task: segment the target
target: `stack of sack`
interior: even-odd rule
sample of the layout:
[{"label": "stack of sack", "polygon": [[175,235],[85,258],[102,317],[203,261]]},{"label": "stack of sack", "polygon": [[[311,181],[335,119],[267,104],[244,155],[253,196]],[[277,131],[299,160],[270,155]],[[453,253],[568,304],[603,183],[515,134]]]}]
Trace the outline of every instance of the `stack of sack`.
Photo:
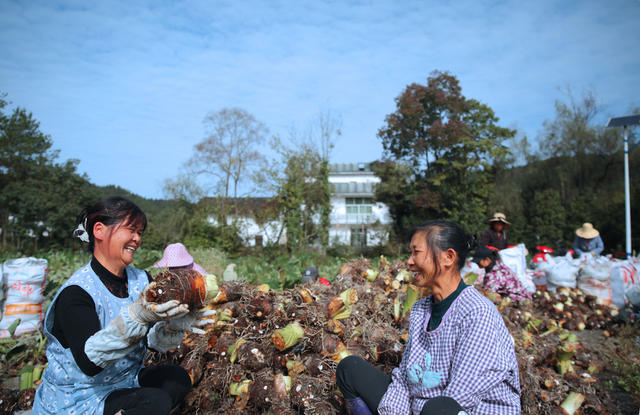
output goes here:
[{"label": "stack of sack", "polygon": [[535,284],[539,288],[545,286],[550,291],[555,292],[558,287],[566,287],[577,288],[589,294],[595,295],[605,304],[622,308],[628,303],[635,306],[640,306],[640,258],[632,258],[625,260],[619,260],[606,256],[592,256],[586,255],[576,259],[569,253],[565,256],[554,257],[549,254],[545,255],[545,260],[531,265],[534,267],[533,274],[540,280]]},{"label": "stack of sack", "polygon": [[2,266],[2,272],[3,288],[6,294],[6,298],[0,323],[0,339],[12,336],[9,329],[19,318],[19,323],[15,328],[13,336],[17,336],[36,331],[41,328],[44,315],[43,305],[45,288],[47,281],[47,271],[48,264],[46,259],[30,257],[8,260]]},{"label": "stack of sack", "polygon": [[612,260],[611,279],[613,304],[619,307],[623,307],[627,301],[633,306],[640,307],[640,258],[636,257],[625,260]]}]

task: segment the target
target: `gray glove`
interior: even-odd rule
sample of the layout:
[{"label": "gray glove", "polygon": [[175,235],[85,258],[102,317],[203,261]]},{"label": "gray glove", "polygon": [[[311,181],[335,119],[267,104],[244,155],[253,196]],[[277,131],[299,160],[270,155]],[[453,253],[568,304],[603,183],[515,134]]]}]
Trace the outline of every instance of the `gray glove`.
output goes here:
[{"label": "gray glove", "polygon": [[199,328],[208,324],[216,322],[212,319],[202,319],[215,314],[215,310],[209,310],[200,312],[191,312],[181,317],[157,323],[151,329],[147,337],[149,347],[155,350],[163,353],[176,348],[180,345],[187,330],[197,334],[205,334],[205,331]]},{"label": "gray glove", "polygon": [[148,333],[148,324],[142,323],[133,318],[130,314],[129,307],[123,307],[119,315],[114,319],[103,329],[97,332],[88,339],[85,344],[85,352],[88,358],[95,364],[100,367],[105,368],[111,363],[121,359],[132,351],[138,346],[138,342]]},{"label": "gray glove", "polygon": [[156,284],[152,282],[142,292],[136,301],[128,306],[122,308],[120,314],[103,329],[97,332],[88,339],[85,344],[85,352],[88,358],[99,367],[105,368],[111,363],[119,360],[131,352],[137,347],[138,343],[147,333],[151,323],[172,318],[178,318],[188,313],[188,306],[175,300],[160,304],[146,302],[146,295],[148,290]]},{"label": "gray glove", "polygon": [[129,306],[129,314],[137,321],[144,324],[157,322],[163,320],[180,317],[188,313],[188,305],[184,304],[180,304],[177,300],[173,300],[160,304],[149,302],[146,299],[146,295],[149,290],[155,287],[156,283],[152,281],[141,293],[137,300]]}]

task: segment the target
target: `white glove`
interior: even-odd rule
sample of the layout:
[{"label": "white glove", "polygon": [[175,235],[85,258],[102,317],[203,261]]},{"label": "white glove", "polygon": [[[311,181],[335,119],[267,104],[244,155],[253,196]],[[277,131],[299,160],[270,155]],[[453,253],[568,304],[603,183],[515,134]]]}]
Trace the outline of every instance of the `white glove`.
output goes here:
[{"label": "white glove", "polygon": [[216,322],[212,319],[204,319],[204,317],[208,317],[215,314],[215,310],[207,310],[209,311],[193,312],[189,313],[181,317],[165,321],[162,321],[154,325],[147,336],[149,347],[155,350],[163,353],[176,348],[180,345],[187,330],[197,334],[205,334],[205,331],[199,328],[208,324]]},{"label": "white glove", "polygon": [[121,359],[136,348],[140,340],[147,334],[148,328],[148,324],[142,323],[133,318],[130,314],[129,307],[124,306],[121,310],[120,314],[114,319],[103,329],[97,332],[88,339],[85,344],[85,352],[88,358],[95,364],[100,367],[105,368],[111,363]]},{"label": "white glove", "polygon": [[188,305],[184,304],[180,304],[177,300],[173,300],[160,304],[151,302],[147,302],[146,297],[148,291],[156,286],[156,282],[152,282],[146,286],[139,296],[136,301],[129,306],[129,312],[134,319],[141,323],[152,323],[168,319],[180,317],[188,313]]},{"label": "white glove", "polygon": [[134,350],[139,342],[147,333],[151,323],[172,318],[178,318],[188,313],[188,306],[174,300],[161,304],[146,302],[146,295],[148,290],[156,285],[152,283],[147,285],[135,302],[126,307],[122,308],[120,314],[103,329],[97,332],[89,338],[85,344],[85,352],[88,358],[99,367],[105,368],[111,363],[119,360]]}]

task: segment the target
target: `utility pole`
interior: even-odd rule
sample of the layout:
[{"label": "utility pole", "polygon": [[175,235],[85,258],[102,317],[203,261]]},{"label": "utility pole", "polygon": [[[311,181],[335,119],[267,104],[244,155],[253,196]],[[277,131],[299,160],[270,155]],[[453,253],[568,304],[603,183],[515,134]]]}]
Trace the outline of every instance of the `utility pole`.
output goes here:
[{"label": "utility pole", "polygon": [[630,199],[629,166],[629,153],[638,143],[634,144],[629,150],[629,127],[631,126],[640,124],[640,115],[633,115],[631,116],[627,116],[614,118],[610,118],[606,125],[607,128],[619,127],[623,127],[624,131],[624,151],[625,201],[625,216],[626,238],[626,254],[627,258],[630,258],[632,254],[631,239],[631,222]]}]

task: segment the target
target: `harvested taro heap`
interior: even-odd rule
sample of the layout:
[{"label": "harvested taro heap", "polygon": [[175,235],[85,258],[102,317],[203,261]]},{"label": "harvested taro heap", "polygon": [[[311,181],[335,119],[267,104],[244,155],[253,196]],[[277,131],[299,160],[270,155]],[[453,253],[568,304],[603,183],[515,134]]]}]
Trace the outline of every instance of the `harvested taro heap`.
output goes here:
[{"label": "harvested taro heap", "polygon": [[194,311],[203,308],[208,300],[216,296],[218,292],[218,288],[215,276],[211,274],[203,275],[194,270],[166,270],[157,275],[154,279],[153,286],[148,290],[146,298],[147,302],[154,302],[160,304],[172,300],[176,300],[189,306],[189,310]]}]

